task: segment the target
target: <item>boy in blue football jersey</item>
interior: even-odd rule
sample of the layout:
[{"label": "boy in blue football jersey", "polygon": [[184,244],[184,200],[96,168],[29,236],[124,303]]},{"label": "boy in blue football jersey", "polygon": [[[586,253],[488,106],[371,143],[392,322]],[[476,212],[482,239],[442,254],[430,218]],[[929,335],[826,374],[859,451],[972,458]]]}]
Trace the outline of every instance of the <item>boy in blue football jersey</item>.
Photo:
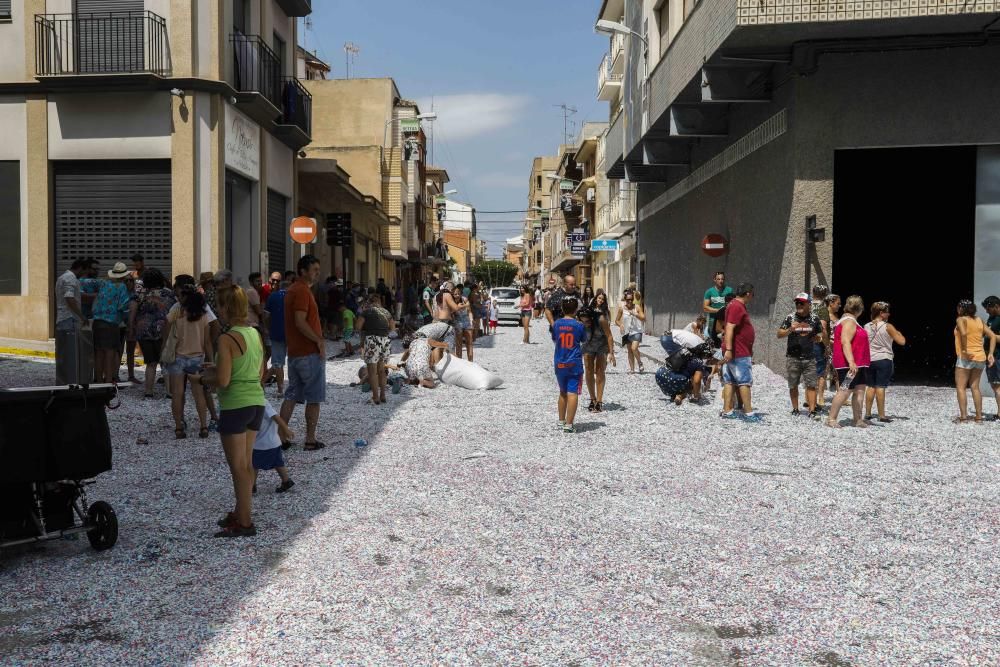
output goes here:
[{"label": "boy in blue football jersey", "polygon": [[559,424],[564,433],[575,433],[574,422],[579,396],[583,382],[584,371],[582,349],[585,333],[585,326],[574,317],[579,303],[574,296],[562,301],[562,318],[553,323],[552,337],[555,344],[554,365],[560,392],[558,404]]}]

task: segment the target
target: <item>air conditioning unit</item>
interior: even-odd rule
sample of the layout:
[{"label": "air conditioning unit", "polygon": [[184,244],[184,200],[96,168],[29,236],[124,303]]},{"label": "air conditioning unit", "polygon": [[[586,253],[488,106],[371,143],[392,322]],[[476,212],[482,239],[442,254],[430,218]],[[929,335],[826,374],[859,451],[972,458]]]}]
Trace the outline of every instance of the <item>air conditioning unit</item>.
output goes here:
[{"label": "air conditioning unit", "polygon": [[586,195],[586,202],[594,202],[596,194],[595,188],[588,188]]}]

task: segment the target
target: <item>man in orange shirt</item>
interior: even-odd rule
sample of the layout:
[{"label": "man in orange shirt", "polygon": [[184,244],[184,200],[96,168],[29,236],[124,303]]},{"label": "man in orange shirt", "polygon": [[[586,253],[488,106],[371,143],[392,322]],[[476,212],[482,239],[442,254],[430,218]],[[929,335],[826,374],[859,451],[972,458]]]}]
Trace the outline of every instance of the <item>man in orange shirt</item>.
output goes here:
[{"label": "man in orange shirt", "polygon": [[326,374],[325,342],[322,331],[317,304],[312,292],[312,287],[320,276],[320,261],[312,255],[305,255],[298,262],[296,279],[286,291],[284,314],[288,369],[288,384],[280,413],[282,420],[288,423],[294,411],[296,403],[305,403],[306,429],[305,451],[314,451],[322,448],[326,445],[316,439],[316,431],[321,403],[325,402]]}]

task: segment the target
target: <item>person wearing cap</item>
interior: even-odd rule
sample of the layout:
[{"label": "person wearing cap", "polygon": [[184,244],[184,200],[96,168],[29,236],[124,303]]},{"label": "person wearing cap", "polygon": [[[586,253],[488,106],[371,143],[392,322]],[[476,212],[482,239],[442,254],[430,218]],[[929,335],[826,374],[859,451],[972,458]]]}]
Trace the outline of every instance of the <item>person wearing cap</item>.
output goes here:
[{"label": "person wearing cap", "polygon": [[102,282],[92,308],[93,320],[93,332],[95,352],[95,381],[99,383],[116,381],[121,357],[121,343],[120,330],[129,311],[131,296],[124,281],[131,273],[124,262],[117,262],[107,274],[108,280]]},{"label": "person wearing cap", "polygon": [[811,419],[817,417],[816,405],[818,381],[815,345],[823,341],[823,328],[820,320],[812,311],[812,303],[809,295],[803,292],[795,296],[795,310],[786,317],[778,329],[777,337],[787,339],[786,360],[786,372],[792,406],[792,415],[797,416],[801,414],[799,405],[799,385],[803,383],[806,387],[806,402]]}]

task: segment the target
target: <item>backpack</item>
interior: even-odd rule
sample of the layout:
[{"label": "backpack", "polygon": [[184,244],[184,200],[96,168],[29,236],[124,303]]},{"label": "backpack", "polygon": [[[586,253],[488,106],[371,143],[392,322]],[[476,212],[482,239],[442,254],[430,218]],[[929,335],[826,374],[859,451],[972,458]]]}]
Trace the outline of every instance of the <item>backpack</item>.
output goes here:
[{"label": "backpack", "polygon": [[672,353],[665,361],[665,365],[672,371],[679,372],[686,367],[693,356],[691,352],[685,348],[681,348]]}]

